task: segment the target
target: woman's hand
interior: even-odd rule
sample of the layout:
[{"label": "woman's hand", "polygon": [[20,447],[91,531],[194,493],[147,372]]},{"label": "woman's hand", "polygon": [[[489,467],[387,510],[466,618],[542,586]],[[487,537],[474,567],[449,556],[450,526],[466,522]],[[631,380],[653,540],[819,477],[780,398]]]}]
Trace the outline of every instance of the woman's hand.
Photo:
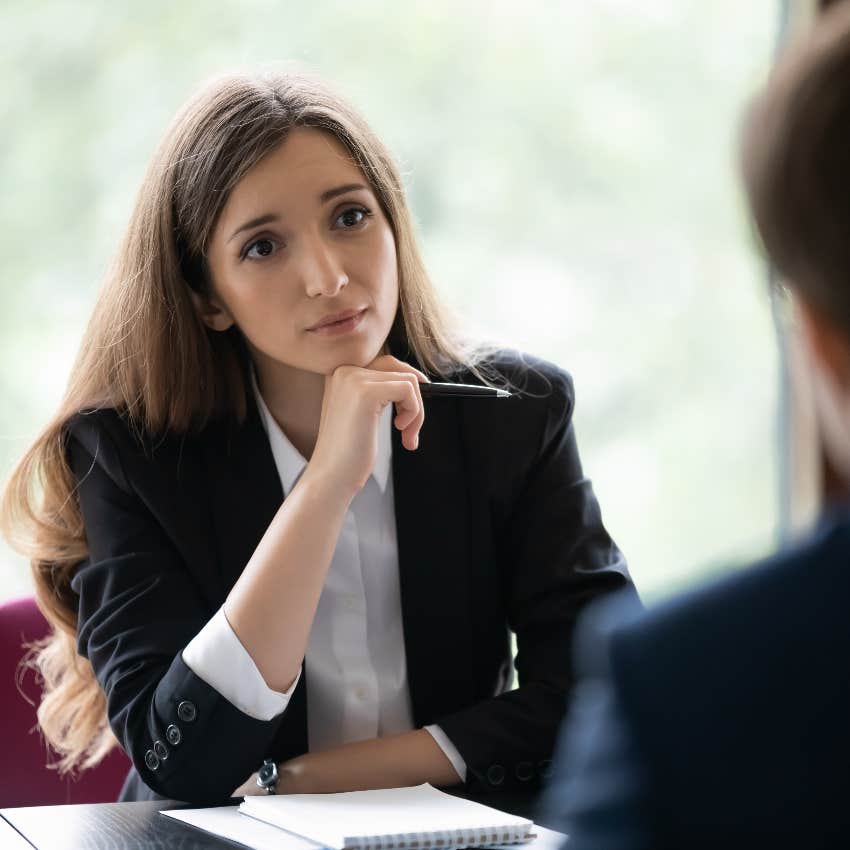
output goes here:
[{"label": "woman's hand", "polygon": [[311,478],[318,477],[334,490],[351,498],[364,486],[375,465],[378,441],[378,425],[386,404],[396,404],[394,424],[402,433],[402,444],[410,451],[418,447],[419,433],[424,421],[424,407],[419,386],[420,381],[429,381],[425,375],[413,367],[389,355],[381,355],[364,368],[353,366],[340,366],[330,375],[326,376],[322,411],[316,445],[305,474]]},{"label": "woman's hand", "polygon": [[238,798],[246,796],[265,794],[266,792],[256,784],[258,773],[254,772],[246,781],[232,792],[231,797]]}]

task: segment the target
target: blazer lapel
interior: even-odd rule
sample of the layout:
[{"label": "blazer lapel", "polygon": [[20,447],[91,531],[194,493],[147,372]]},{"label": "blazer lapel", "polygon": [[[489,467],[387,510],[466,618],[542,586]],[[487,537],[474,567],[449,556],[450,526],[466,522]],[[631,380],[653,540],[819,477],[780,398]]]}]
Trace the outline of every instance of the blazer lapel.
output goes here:
[{"label": "blazer lapel", "polygon": [[402,609],[408,677],[414,720],[418,727],[473,700],[473,679],[470,625],[471,609],[469,578],[470,551],[468,489],[459,413],[452,399],[430,399],[419,448],[412,453],[402,446],[399,431],[393,427],[393,475]]},{"label": "blazer lapel", "polygon": [[220,575],[225,596],[240,575],[282,503],[283,493],[269,444],[253,399],[249,397],[247,420],[239,426],[224,422],[215,424],[205,444],[205,455],[214,533],[220,557]]}]

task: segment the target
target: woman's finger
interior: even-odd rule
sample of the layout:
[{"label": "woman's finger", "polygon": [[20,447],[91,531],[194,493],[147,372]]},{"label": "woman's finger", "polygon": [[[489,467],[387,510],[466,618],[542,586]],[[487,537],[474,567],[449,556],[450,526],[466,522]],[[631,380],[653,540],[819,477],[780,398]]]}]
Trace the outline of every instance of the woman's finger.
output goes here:
[{"label": "woman's finger", "polygon": [[424,423],[425,415],[425,409],[420,387],[420,381],[417,374],[409,371],[399,372],[386,372],[379,370],[372,370],[368,380],[378,382],[385,381],[405,381],[410,384],[416,394],[417,408],[415,412],[403,410],[397,406],[397,415],[393,423],[403,432],[405,446],[417,448],[419,433]]},{"label": "woman's finger", "polygon": [[424,422],[425,413],[425,409],[420,387],[420,383],[416,375],[406,372],[401,373],[386,373],[398,376],[398,380],[407,380],[415,392],[418,404],[417,411],[415,416],[403,417],[397,418],[396,423],[400,430],[409,431],[410,441],[418,444],[418,434]]},{"label": "woman's finger", "polygon": [[407,438],[405,444],[414,450],[418,448],[419,442],[419,434],[424,423],[425,415],[425,407],[421,391],[419,380],[415,380],[411,382],[416,396],[418,407],[416,415],[409,420],[404,426],[403,438]]},{"label": "woman's finger", "polygon": [[424,373],[413,366],[391,355],[380,355],[365,368],[380,371],[408,371],[416,375],[419,380],[423,382],[430,382],[430,379]]},{"label": "woman's finger", "polygon": [[397,413],[394,419],[394,425],[402,434],[402,443],[408,450],[414,450],[418,444],[418,432],[423,416],[423,406],[421,398],[415,385],[417,382],[408,375],[406,379],[385,381],[381,380],[371,381],[366,385],[371,396],[381,405],[389,403],[395,404]]},{"label": "woman's finger", "polygon": [[367,381],[365,385],[371,397],[381,405],[385,405],[389,403],[395,404],[397,413],[394,422],[401,431],[419,412],[420,402],[413,385],[413,381],[409,379]]}]

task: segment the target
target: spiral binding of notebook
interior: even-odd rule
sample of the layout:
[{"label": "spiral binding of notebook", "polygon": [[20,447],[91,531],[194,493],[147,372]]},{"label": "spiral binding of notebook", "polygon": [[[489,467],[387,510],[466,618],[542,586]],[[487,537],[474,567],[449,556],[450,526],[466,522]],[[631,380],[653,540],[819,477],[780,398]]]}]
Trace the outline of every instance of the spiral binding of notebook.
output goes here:
[{"label": "spiral binding of notebook", "polygon": [[480,847],[492,844],[510,844],[527,842],[533,837],[525,826],[495,829],[488,827],[472,829],[439,830],[426,833],[403,833],[390,835],[346,836],[344,840],[344,850],[441,850],[439,849]]}]

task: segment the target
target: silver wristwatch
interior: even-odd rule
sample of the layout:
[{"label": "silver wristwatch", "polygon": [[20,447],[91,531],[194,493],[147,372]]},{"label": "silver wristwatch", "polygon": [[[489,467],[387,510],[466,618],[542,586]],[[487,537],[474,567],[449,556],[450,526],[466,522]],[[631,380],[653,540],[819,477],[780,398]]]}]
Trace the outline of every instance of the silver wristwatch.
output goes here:
[{"label": "silver wristwatch", "polygon": [[276,762],[272,759],[265,759],[258,773],[256,781],[257,786],[264,790],[266,794],[275,794],[279,776]]}]

